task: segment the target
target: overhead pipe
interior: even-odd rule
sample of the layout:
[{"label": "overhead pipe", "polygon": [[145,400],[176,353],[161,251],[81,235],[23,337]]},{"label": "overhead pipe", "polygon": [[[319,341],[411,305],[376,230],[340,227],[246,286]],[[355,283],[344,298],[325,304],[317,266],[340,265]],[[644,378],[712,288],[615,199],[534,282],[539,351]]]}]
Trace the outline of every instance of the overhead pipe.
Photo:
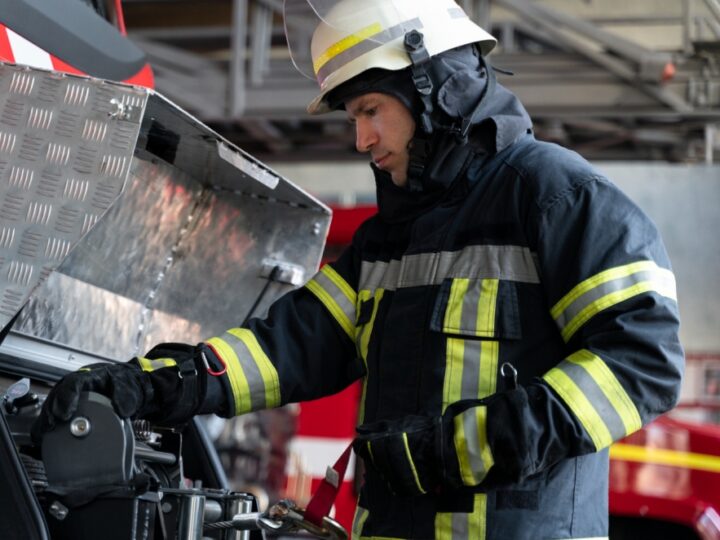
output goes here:
[{"label": "overhead pipe", "polygon": [[522,17],[528,18],[539,24],[555,30],[558,35],[557,28],[561,27],[569,29],[600,44],[606,49],[613,52],[619,57],[631,61],[639,66],[638,73],[642,79],[656,82],[667,81],[675,72],[671,54],[650,50],[622,37],[604,30],[593,24],[577,18],[525,0],[496,0],[497,4],[512,10]]}]

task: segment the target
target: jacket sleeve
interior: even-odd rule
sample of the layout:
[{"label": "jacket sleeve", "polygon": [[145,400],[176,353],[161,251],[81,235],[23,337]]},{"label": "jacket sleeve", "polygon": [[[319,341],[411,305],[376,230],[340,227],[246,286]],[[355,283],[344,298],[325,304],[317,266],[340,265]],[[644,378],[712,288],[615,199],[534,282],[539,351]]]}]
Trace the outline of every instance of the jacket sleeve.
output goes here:
[{"label": "jacket sleeve", "polygon": [[541,377],[512,391],[502,392],[474,404],[460,403],[448,410],[448,432],[453,434],[447,450],[458,457],[451,474],[466,485],[516,482],[549,467],[563,459],[599,451],[636,430],[675,405],[679,395],[684,359],[678,336],[679,322],[674,275],[659,234],[650,219],[611,183],[599,176],[576,183],[541,206],[537,228],[537,260],[549,312],[564,342],[566,355]]},{"label": "jacket sleeve", "polygon": [[358,258],[355,249],[351,245],[336,262],[327,264],[301,288],[284,295],[272,305],[266,319],[251,319],[244,328],[231,328],[222,335],[207,340],[206,344],[228,369],[221,380],[224,391],[227,416],[243,414],[252,411],[280,406],[287,403],[318,398],[339,391],[364,374],[363,364],[357,358],[354,339]]}]

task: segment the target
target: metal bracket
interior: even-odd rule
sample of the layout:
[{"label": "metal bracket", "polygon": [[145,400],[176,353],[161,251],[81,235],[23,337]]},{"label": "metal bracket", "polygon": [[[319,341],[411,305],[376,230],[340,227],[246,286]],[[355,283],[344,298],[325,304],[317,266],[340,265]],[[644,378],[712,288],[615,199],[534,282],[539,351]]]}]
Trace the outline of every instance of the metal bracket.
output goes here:
[{"label": "metal bracket", "polygon": [[271,259],[264,259],[261,264],[260,276],[264,278],[269,278],[274,269],[279,268],[273,281],[299,286],[305,283],[305,272],[304,267],[294,264],[288,262]]}]

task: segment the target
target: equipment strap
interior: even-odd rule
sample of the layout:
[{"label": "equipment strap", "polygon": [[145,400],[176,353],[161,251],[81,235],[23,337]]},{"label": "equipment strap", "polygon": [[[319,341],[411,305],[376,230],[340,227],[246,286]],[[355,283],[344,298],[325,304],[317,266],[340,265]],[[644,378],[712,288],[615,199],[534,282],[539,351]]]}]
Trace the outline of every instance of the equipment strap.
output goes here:
[{"label": "equipment strap", "polygon": [[341,485],[344,478],[352,449],[351,443],[344,451],[338,459],[332,468],[328,467],[324,478],[308,504],[304,513],[305,520],[320,527],[323,527],[323,518],[328,515],[334,503]]}]

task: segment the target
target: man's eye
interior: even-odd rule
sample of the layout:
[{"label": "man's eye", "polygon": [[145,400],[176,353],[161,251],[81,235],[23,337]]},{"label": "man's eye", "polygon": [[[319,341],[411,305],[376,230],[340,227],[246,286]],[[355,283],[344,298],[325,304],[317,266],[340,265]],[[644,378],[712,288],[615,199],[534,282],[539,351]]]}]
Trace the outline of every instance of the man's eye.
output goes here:
[{"label": "man's eye", "polygon": [[373,107],[372,108],[366,109],[365,114],[370,117],[376,116],[377,108]]}]

